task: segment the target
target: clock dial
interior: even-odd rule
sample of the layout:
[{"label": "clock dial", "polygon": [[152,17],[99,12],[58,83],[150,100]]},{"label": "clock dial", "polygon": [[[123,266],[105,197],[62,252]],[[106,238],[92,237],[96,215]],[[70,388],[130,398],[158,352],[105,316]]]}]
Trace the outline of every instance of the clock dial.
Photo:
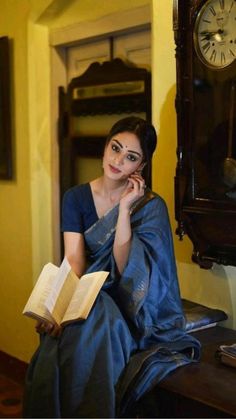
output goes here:
[{"label": "clock dial", "polygon": [[231,64],[236,58],[236,0],[208,0],[200,10],[195,23],[194,32],[194,43],[197,54],[203,63],[212,68],[219,69],[223,68]]}]

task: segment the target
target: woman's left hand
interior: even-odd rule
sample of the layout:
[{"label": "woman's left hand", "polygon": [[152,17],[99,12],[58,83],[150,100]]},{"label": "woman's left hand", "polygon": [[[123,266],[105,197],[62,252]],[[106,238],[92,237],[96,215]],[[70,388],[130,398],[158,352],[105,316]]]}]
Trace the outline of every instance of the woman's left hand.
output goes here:
[{"label": "woman's left hand", "polygon": [[146,186],[144,180],[140,174],[136,173],[134,173],[128,178],[128,182],[127,187],[121,197],[120,202],[120,208],[130,210],[131,207],[134,202],[139,199],[144,195]]},{"label": "woman's left hand", "polygon": [[37,322],[35,328],[36,332],[40,334],[46,333],[51,336],[53,337],[57,337],[61,334],[62,328],[58,325],[40,320],[38,321]]}]

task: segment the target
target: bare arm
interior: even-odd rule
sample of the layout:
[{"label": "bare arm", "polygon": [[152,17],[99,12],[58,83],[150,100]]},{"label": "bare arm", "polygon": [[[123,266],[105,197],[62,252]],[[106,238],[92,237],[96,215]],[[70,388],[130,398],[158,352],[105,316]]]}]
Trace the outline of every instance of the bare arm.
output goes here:
[{"label": "bare arm", "polygon": [[130,210],[120,208],[116,229],[115,238],[113,248],[113,252],[117,267],[120,274],[122,273],[126,264],[128,260],[129,252],[131,243],[131,239],[132,235],[130,221]]},{"label": "bare arm", "polygon": [[78,277],[80,277],[84,273],[86,266],[85,246],[84,242],[84,238],[82,234],[81,233],[69,232],[65,232],[64,235],[64,239],[65,255],[67,258],[72,268]]},{"label": "bare arm", "polygon": [[131,244],[132,234],[130,216],[130,210],[131,206],[137,199],[141,198],[144,194],[144,182],[143,178],[139,175],[132,175],[130,178],[128,187],[120,201],[119,212],[117,223],[115,236],[113,248],[113,252],[117,267],[121,275],[127,263],[129,257],[129,253]]}]

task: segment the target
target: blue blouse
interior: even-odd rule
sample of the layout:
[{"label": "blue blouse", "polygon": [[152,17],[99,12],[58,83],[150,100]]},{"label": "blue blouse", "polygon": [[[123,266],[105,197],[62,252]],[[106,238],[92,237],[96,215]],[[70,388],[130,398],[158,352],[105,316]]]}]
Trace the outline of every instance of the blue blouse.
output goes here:
[{"label": "blue blouse", "polygon": [[63,198],[62,211],[62,219],[61,232],[74,232],[83,233],[92,225],[98,220],[98,216],[96,210],[92,194],[91,188],[89,183],[73,186],[66,192]]}]

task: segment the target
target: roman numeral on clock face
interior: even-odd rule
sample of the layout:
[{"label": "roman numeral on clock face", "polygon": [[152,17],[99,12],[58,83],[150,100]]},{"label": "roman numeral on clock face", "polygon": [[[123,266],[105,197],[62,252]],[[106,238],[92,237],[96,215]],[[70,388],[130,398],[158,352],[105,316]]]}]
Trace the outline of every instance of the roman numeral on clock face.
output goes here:
[{"label": "roman numeral on clock face", "polygon": [[231,5],[229,9],[229,13],[230,13],[235,3],[235,0],[232,0],[232,1]]},{"label": "roman numeral on clock face", "polygon": [[226,60],[225,61],[225,56],[224,52],[221,52],[221,64],[223,65],[224,64]]},{"label": "roman numeral on clock face", "polygon": [[202,46],[204,47],[202,47],[205,53],[207,53],[210,48],[211,45],[210,42],[207,42],[207,43]]},{"label": "roman numeral on clock face", "polygon": [[224,10],[225,5],[225,1],[223,0],[219,0],[219,3],[222,10]]},{"label": "roman numeral on clock face", "polygon": [[216,12],[213,6],[209,6],[211,7],[209,9],[213,16],[216,16]]},{"label": "roman numeral on clock face", "polygon": [[214,49],[211,54],[210,59],[211,61],[215,62],[217,53],[215,49]]}]

